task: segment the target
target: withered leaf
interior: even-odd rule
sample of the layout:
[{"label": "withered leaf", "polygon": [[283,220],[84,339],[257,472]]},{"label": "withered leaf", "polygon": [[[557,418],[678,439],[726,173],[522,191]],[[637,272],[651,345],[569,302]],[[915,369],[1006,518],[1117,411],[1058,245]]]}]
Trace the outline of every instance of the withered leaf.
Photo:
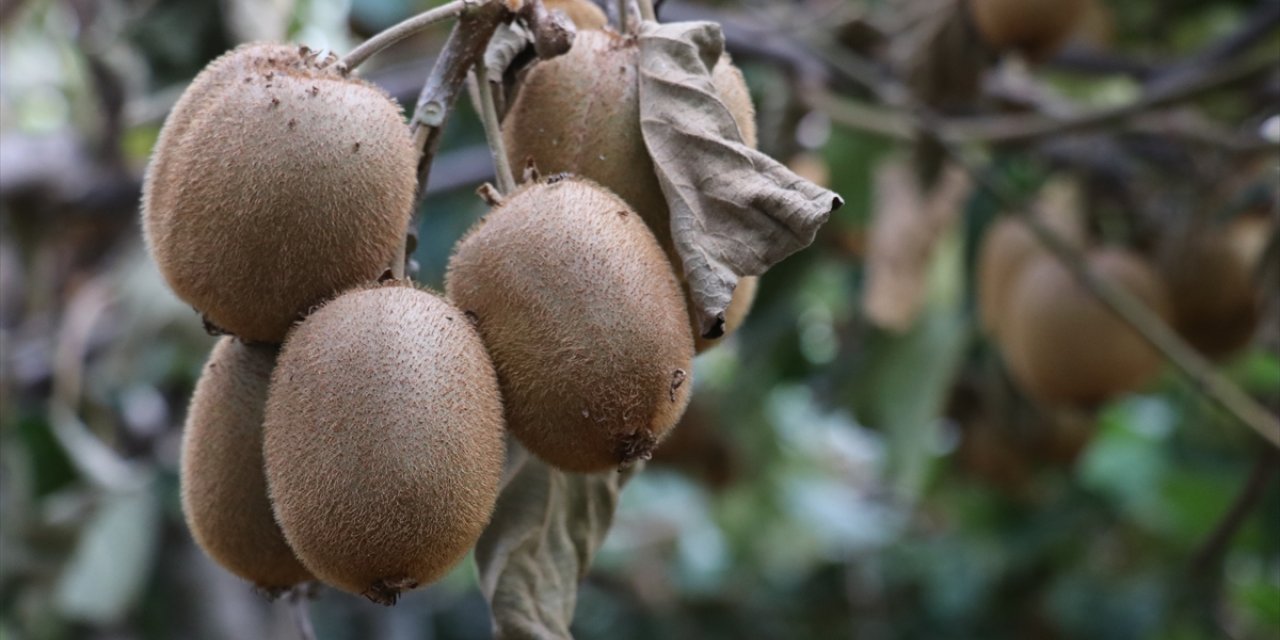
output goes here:
[{"label": "withered leaf", "polygon": [[818,229],[843,202],[837,194],[805,180],[775,160],[745,145],[733,116],[717,94],[711,79],[712,69],[723,53],[724,41],[719,25],[707,22],[645,23],[640,27],[639,91],[642,134],[670,210],[671,232],[698,315],[699,328],[704,337],[715,338],[723,333],[723,316],[739,277],[761,274],[786,257],[812,243]]},{"label": "withered leaf", "polygon": [[571,474],[554,469],[512,442],[508,452],[508,469],[503,490],[499,496],[493,519],[477,544],[475,554],[482,589],[490,604],[496,638],[507,640],[560,640],[572,638],[569,629],[575,609],[578,585],[610,527],[623,484],[639,469],[636,465],[626,471],[597,474]]},{"label": "withered leaf", "polygon": [[957,218],[964,198],[970,189],[967,175],[958,167],[947,167],[932,189],[925,189],[909,164],[901,159],[891,159],[878,168],[874,177],[875,203],[866,265],[867,283],[863,293],[863,307],[869,319],[878,326],[896,332],[905,332],[913,326],[925,302],[928,272],[939,239]]}]

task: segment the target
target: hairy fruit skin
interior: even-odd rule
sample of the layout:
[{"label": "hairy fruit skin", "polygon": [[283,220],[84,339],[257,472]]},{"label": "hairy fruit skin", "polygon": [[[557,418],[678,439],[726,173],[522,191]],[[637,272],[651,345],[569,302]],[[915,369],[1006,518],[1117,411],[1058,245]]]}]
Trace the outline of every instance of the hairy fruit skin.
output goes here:
[{"label": "hairy fruit skin", "polygon": [[[1119,394],[1136,390],[1154,378],[1164,364],[1161,355],[1142,337],[1074,279],[1071,273],[1054,258],[1044,255],[1029,264],[1010,294],[1010,314],[1002,326],[1001,343],[1013,378],[1028,395],[1049,405],[1095,406]],[[1120,286],[1166,320],[1171,316],[1164,287],[1153,268],[1130,252],[1104,248],[1086,254],[1087,264],[1099,277]]]},{"label": "hairy fruit skin", "polygon": [[398,106],[383,91],[361,80],[345,77],[296,46],[256,44],[239,47],[209,64],[191,84],[166,120],[146,175],[143,204],[144,233],[151,253],[170,287],[215,326],[247,341],[280,343],[290,326],[309,308],[347,288],[375,280],[391,264],[401,244],[414,202],[417,155]]},{"label": "hairy fruit skin", "polygon": [[502,404],[493,367],[476,331],[464,313],[433,294],[397,283],[348,292],[323,305],[290,333],[273,376],[266,414],[264,450],[269,491],[281,529],[302,562],[322,581],[384,604],[393,604],[399,592],[439,579],[467,553],[489,521],[497,496],[504,457]]},{"label": "hairy fruit skin", "polygon": [[1034,60],[1044,60],[1053,54],[1071,36],[1087,9],[1087,0],[969,0],[969,5],[974,24],[984,41],[993,48],[1001,50],[1018,49]]},{"label": "hairy fruit skin", "polygon": [[[1010,313],[1010,295],[1027,266],[1040,256],[1047,255],[1047,250],[1023,221],[1006,216],[995,222],[987,232],[982,242],[977,265],[978,299],[981,327],[989,336],[998,337],[1001,325]],[[1085,243],[1084,230],[1073,221],[1051,218],[1045,222],[1065,241],[1077,248],[1083,247]]]},{"label": "hairy fruit skin", "polygon": [[[580,31],[570,52],[556,58],[538,62],[525,77],[518,95],[503,123],[503,137],[512,166],[522,166],[531,157],[543,175],[566,172],[587,178],[614,192],[640,214],[657,239],[682,280],[682,263],[671,238],[670,213],[641,132],[637,66],[639,51],[636,40],[610,31]],[[712,71],[712,83],[736,121],[744,143],[754,148],[757,143],[754,106],[741,73],[725,55]],[[724,339],[704,340],[699,336],[700,351]],[[751,285],[741,288],[744,300],[750,300]],[[690,330],[697,337],[699,332],[691,314]],[[733,305],[743,307],[736,290]],[[743,315],[751,307],[746,303]],[[726,322],[726,336],[731,332]]]},{"label": "hairy fruit skin", "polygon": [[267,491],[262,452],[264,413],[271,373],[277,357],[274,348],[246,345],[226,336],[216,344],[195,389],[184,428],[181,458],[181,490],[183,513],[193,537],[202,549],[223,567],[268,592],[279,591],[315,578],[296,558],[275,521]]},{"label": "hairy fruit skin", "polygon": [[617,196],[591,182],[575,177],[525,185],[492,211],[458,243],[446,274],[447,295],[461,308],[474,315],[497,370],[504,396],[508,428],[531,452],[560,469],[575,472],[605,471],[646,457],[685,411],[691,387],[693,347],[684,300],[671,266],[644,222]]},{"label": "hairy fruit skin", "polygon": [[601,8],[589,0],[544,0],[544,5],[547,10],[558,10],[564,12],[570,19],[579,31],[604,29],[608,24],[607,17]]},{"label": "hairy fruit skin", "polygon": [[1170,248],[1161,256],[1160,271],[1168,288],[1173,314],[1173,326],[1187,342],[1210,358],[1220,359],[1228,356],[1250,343],[1261,317],[1262,303],[1251,277],[1251,266],[1245,257],[1233,244],[1228,233],[1212,231],[1198,234]]}]

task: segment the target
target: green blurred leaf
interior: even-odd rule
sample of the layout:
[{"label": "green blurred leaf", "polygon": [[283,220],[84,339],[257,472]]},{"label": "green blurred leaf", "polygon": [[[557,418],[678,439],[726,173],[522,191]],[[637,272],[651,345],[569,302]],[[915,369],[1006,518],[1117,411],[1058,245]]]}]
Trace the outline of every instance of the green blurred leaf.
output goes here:
[{"label": "green blurred leaf", "polygon": [[150,481],[139,488],[107,495],[84,529],[74,551],[55,588],[56,608],[66,617],[72,620],[104,625],[119,623],[135,605],[150,575],[160,531],[160,503]]}]

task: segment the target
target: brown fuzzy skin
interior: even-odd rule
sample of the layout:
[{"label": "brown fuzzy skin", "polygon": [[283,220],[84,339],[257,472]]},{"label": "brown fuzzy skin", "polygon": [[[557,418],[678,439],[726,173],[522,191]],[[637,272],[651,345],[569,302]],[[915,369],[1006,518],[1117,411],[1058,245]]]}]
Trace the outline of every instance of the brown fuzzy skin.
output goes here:
[{"label": "brown fuzzy skin", "polygon": [[547,10],[559,10],[565,13],[572,21],[579,31],[604,29],[608,23],[607,17],[601,8],[588,0],[544,0],[544,5]]},{"label": "brown fuzzy skin", "polygon": [[397,283],[348,292],[323,305],[289,334],[273,376],[265,423],[265,458],[269,491],[281,529],[303,563],[324,582],[383,604],[393,604],[399,592],[439,579],[468,552],[490,519],[497,495],[505,452],[501,399],[494,370],[476,331],[465,314],[436,295]]},{"label": "brown fuzzy skin", "polygon": [[498,371],[505,401],[508,428],[531,452],[560,469],[575,472],[606,471],[645,457],[684,413],[691,387],[693,347],[682,293],[668,261],[643,221],[619,198],[595,184],[576,177],[523,186],[476,225],[456,247],[445,278],[448,295],[459,307],[473,313]]},{"label": "brown fuzzy skin", "polygon": [[[1029,396],[1050,405],[1095,406],[1119,394],[1140,388],[1159,372],[1163,364],[1162,356],[1091,293],[1080,286],[1066,268],[1050,256],[1041,256],[1028,265],[1010,294],[1010,313],[1003,326],[1002,343],[1012,376]],[[1114,249],[1102,249],[1086,254],[1088,264],[1098,276],[1127,290],[1163,318],[1171,317],[1163,284],[1152,267],[1131,253]]]},{"label": "brown fuzzy skin", "polygon": [[398,106],[380,89],[302,56],[298,47],[275,44],[244,45],[210,63],[195,79],[166,120],[145,179],[143,206],[144,233],[155,261],[174,292],[205,315],[212,324],[247,341],[280,343],[292,323],[311,307],[345,289],[377,278],[394,261],[415,201],[417,155]]},{"label": "brown fuzzy skin", "polygon": [[233,573],[268,592],[277,592],[314,578],[295,557],[275,521],[267,491],[262,452],[264,414],[270,377],[276,358],[274,348],[246,345],[226,336],[215,345],[193,395],[184,429],[181,459],[181,491],[183,511],[194,539],[209,556]]},{"label": "brown fuzzy skin", "polygon": [[1033,60],[1039,61],[1049,58],[1072,35],[1087,9],[1087,0],[969,0],[969,6],[974,25],[985,43],[998,50],[1016,49],[1021,51]]},{"label": "brown fuzzy skin", "polygon": [[1250,266],[1225,233],[1210,231],[1190,236],[1186,241],[1170,246],[1161,257],[1160,270],[1167,286],[1174,319],[1173,326],[1190,344],[1210,358],[1222,359],[1239,350],[1250,342],[1261,317],[1261,299],[1251,279]]},{"label": "brown fuzzy skin", "polygon": [[[978,298],[981,326],[987,334],[994,337],[999,334],[999,327],[1009,313],[1009,295],[1025,268],[1035,257],[1044,255],[1047,251],[1023,221],[1004,216],[987,231],[982,243],[977,264]],[[1082,228],[1060,221],[1050,220],[1049,224],[1058,232],[1060,237],[1077,247],[1084,246],[1084,234]]]},{"label": "brown fuzzy skin", "polygon": [[[534,65],[525,79],[516,100],[503,122],[504,141],[513,166],[521,166],[531,157],[544,175],[565,172],[581,175],[613,191],[639,213],[652,230],[682,280],[682,266],[670,234],[670,214],[641,133],[638,94],[638,48],[635,40],[610,31],[580,32],[568,54]],[[736,122],[745,143],[753,148],[758,144],[754,107],[743,75],[725,55],[713,70],[712,81]],[[724,338],[703,342],[699,352]],[[697,324],[690,319],[690,330],[698,336]],[[744,295],[746,315],[752,297]],[[742,306],[736,291],[732,306]],[[726,336],[733,330],[726,325]]]}]

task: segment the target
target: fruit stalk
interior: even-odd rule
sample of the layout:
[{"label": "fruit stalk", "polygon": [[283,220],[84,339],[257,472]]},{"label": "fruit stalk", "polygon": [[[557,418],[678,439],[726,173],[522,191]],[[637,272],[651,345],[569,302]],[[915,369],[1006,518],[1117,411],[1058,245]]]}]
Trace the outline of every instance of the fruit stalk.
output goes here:
[{"label": "fruit stalk", "polygon": [[[412,36],[437,23],[457,16],[468,8],[476,5],[476,0],[454,0],[446,4],[413,16],[376,34],[363,42],[341,59],[340,63],[346,72],[354,70],[373,55],[405,39]],[[488,0],[495,3],[498,0]]]},{"label": "fruit stalk", "polygon": [[656,14],[652,0],[637,0],[640,16],[643,21],[656,22]]},{"label": "fruit stalk", "polygon": [[493,95],[492,86],[487,76],[486,65],[481,61],[475,65],[473,79],[480,104],[477,105],[494,165],[498,189],[502,195],[510,194],[515,188],[515,183],[505,147]]}]

